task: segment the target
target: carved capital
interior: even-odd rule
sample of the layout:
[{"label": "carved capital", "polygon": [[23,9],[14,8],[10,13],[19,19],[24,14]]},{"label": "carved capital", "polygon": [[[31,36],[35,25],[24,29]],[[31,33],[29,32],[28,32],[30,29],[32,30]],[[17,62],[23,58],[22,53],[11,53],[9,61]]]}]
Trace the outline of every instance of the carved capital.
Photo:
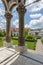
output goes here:
[{"label": "carved capital", "polygon": [[13,16],[9,13],[6,13],[5,16],[7,19],[11,19],[12,17]]},{"label": "carved capital", "polygon": [[22,15],[23,13],[23,16],[26,12],[26,9],[24,5],[22,4],[18,6],[16,10],[17,10],[20,15]]}]

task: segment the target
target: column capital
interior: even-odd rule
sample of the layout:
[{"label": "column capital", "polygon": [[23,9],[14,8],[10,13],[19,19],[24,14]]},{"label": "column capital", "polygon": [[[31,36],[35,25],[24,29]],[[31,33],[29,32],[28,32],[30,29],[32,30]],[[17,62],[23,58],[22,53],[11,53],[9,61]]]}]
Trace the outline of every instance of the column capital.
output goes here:
[{"label": "column capital", "polygon": [[5,13],[5,17],[9,19],[11,19],[13,15],[10,13]]},{"label": "column capital", "polygon": [[24,5],[23,4],[19,4],[16,10],[17,10],[19,14],[25,14],[26,13],[26,9]]}]

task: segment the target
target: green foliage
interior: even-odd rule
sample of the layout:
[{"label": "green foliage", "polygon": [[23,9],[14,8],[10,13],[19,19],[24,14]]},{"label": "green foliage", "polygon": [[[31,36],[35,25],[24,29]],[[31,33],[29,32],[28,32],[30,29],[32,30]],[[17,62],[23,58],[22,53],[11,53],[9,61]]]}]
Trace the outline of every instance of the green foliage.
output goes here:
[{"label": "green foliage", "polygon": [[36,42],[26,42],[24,43],[28,45],[26,46],[30,49],[35,50],[36,46]]},{"label": "green foliage", "polygon": [[[29,42],[25,41],[25,44],[27,44],[27,47],[30,49],[35,50],[36,44],[36,42]],[[0,39],[0,47],[4,46],[3,45],[4,40],[5,41],[4,37],[0,37],[1,41]],[[10,42],[13,42],[13,45],[17,45],[18,44],[18,40],[11,39],[13,40]]]},{"label": "green foliage", "polygon": [[38,35],[38,32],[35,32],[35,35]]},{"label": "green foliage", "polygon": [[35,37],[37,37],[38,39],[39,35],[38,37],[39,32],[35,32]]},{"label": "green foliage", "polygon": [[[34,38],[31,34],[28,34],[28,29],[24,29],[25,39],[28,40],[35,40],[33,41],[37,40],[35,36]],[[38,34],[37,32],[36,34]]]},{"label": "green foliage", "polygon": [[[25,41],[26,46],[27,44],[28,49],[30,49],[35,50],[36,44],[36,42],[29,42]],[[13,44],[16,45],[18,44],[18,40],[12,40]]]},{"label": "green foliage", "polygon": [[26,39],[32,39],[32,35],[28,35],[27,37],[26,35]]},{"label": "green foliage", "polygon": [[0,37],[4,37],[6,34],[3,30],[3,33],[1,30],[0,33]]},{"label": "green foliage", "polygon": [[3,45],[4,40],[5,42],[4,37],[0,37],[0,47],[4,46]]},{"label": "green foliage", "polygon": [[36,37],[31,36],[33,35],[29,35],[25,38],[28,40],[32,40],[30,41],[35,40],[33,41],[37,40]]},{"label": "green foliage", "polygon": [[13,37],[12,32],[11,30],[11,37]]},{"label": "green foliage", "polygon": [[24,29],[24,31],[25,39],[28,35],[28,30],[26,29]]},{"label": "green foliage", "polygon": [[2,35],[2,31],[0,31],[0,38]]},{"label": "green foliage", "polygon": [[2,33],[3,38],[5,35],[6,37],[6,32],[4,30]]}]

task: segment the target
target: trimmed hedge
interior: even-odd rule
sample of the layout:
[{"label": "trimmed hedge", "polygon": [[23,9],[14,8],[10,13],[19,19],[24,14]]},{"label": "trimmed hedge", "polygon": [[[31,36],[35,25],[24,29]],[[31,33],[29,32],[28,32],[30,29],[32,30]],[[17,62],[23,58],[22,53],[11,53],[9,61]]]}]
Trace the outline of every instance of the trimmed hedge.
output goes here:
[{"label": "trimmed hedge", "polygon": [[[34,39],[36,40],[32,39],[25,39],[25,41],[30,42],[36,42],[38,40]],[[18,40],[18,38],[11,37],[13,38],[11,39]]]},{"label": "trimmed hedge", "polygon": [[0,37],[2,37],[6,36],[6,33],[1,31],[0,32]]},{"label": "trimmed hedge", "polygon": [[36,37],[32,37],[32,35],[28,35],[26,38],[26,40],[33,41],[37,41],[37,38]]}]

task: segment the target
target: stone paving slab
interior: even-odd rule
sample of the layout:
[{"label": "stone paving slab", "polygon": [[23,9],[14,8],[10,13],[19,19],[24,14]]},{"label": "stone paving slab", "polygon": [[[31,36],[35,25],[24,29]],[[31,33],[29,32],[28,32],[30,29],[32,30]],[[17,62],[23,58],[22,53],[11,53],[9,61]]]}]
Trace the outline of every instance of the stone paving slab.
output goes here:
[{"label": "stone paving slab", "polygon": [[1,63],[13,55],[17,53],[16,52],[12,52],[10,49],[6,48],[0,48],[0,63]]},{"label": "stone paving slab", "polygon": [[13,57],[13,59],[5,64],[6,65],[43,65],[43,56],[41,54],[41,56],[27,51],[28,52],[22,53],[24,54],[19,54],[15,57]]},{"label": "stone paving slab", "polygon": [[20,55],[19,55],[15,58],[17,59],[14,59],[10,62],[5,65],[43,65],[43,64],[41,64],[28,58],[24,57]]},{"label": "stone paving slab", "polygon": [[[0,55],[0,61],[2,59],[2,61],[6,59],[7,57],[8,59],[2,63],[0,63],[0,65],[43,65],[43,55],[35,54],[33,51],[33,53],[28,50],[26,50],[28,51],[22,54],[18,53],[20,52],[15,51],[15,49],[9,48],[0,48],[0,52],[1,54]],[[8,58],[11,54],[12,56],[13,57]],[[4,52],[6,54],[3,55]],[[2,58],[1,58],[2,57],[4,57],[6,58]],[[2,53],[2,56],[1,55]],[[14,54],[15,55],[13,55],[13,54]]]},{"label": "stone paving slab", "polygon": [[25,56],[33,59],[43,63],[43,55],[37,54],[30,52],[26,51],[28,52],[26,52],[23,54],[21,54]]}]

